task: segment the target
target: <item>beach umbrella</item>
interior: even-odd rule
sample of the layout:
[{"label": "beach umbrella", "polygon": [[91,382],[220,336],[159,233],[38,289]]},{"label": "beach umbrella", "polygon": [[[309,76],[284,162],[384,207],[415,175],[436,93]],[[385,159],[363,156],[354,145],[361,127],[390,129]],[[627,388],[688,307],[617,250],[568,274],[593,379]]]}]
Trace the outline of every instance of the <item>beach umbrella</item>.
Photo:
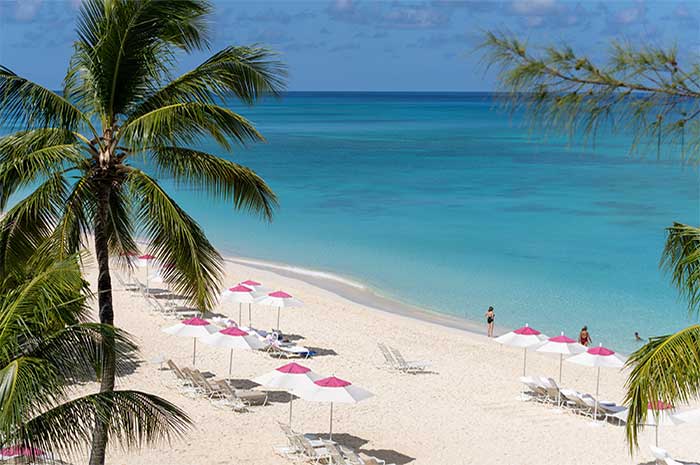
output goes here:
[{"label": "beach umbrella", "polygon": [[601,343],[598,347],[588,348],[586,351],[571,357],[565,361],[585,366],[596,368],[596,393],[594,403],[594,422],[597,417],[598,405],[600,373],[601,368],[622,368],[626,362],[626,358],[610,349],[603,347]]},{"label": "beach umbrella", "polygon": [[239,284],[235,286],[227,289],[222,294],[222,300],[235,302],[239,303],[239,319],[238,324],[242,326],[242,303],[249,303],[249,326],[251,325],[250,318],[250,304],[256,301],[255,290],[244,285]]},{"label": "beach umbrella", "polygon": [[284,291],[279,290],[267,294],[257,299],[256,303],[267,306],[276,307],[278,308],[277,317],[277,329],[280,329],[280,311],[282,307],[298,307],[303,306],[303,302]]},{"label": "beach umbrella", "polygon": [[194,317],[195,318],[186,319],[172,326],[162,329],[162,331],[168,334],[193,338],[193,366],[196,365],[196,343],[198,338],[218,331],[218,328],[202,318]]},{"label": "beach umbrella", "polygon": [[[657,448],[659,445],[659,427],[664,426],[677,425],[685,423],[676,411],[673,405],[660,401],[649,402],[647,406],[646,426],[653,426],[655,429],[655,444]],[[627,422],[628,418],[629,410],[626,409],[612,416],[624,421]]]},{"label": "beach umbrella", "polygon": [[32,459],[40,457],[44,457],[48,456],[47,452],[37,448],[22,446],[13,446],[0,449],[0,460],[8,460],[22,457],[25,458]]},{"label": "beach umbrella", "polygon": [[280,367],[272,371],[253,379],[252,381],[267,388],[285,390],[290,393],[289,423],[290,429],[292,426],[292,415],[294,394],[299,395],[308,395],[316,388],[315,381],[321,379],[321,376],[315,373],[308,368],[299,364],[293,362]]},{"label": "beach umbrella", "polygon": [[155,260],[155,256],[149,254],[145,254],[137,257],[136,265],[140,267],[145,267],[146,271],[146,293],[149,294],[149,265],[151,261]]},{"label": "beach umbrella", "polygon": [[[238,284],[252,289],[256,293],[260,293],[264,292],[264,288],[261,282],[249,279],[238,283]],[[248,303],[249,313],[249,326],[252,326],[252,318],[251,303]]]},{"label": "beach umbrella", "polygon": [[525,326],[500,336],[494,339],[495,342],[508,346],[520,348],[524,348],[523,371],[523,376],[526,376],[527,351],[530,348],[540,345],[543,341],[547,339],[547,336],[526,324]]},{"label": "beach umbrella", "polygon": [[217,347],[230,348],[229,377],[231,376],[232,369],[233,349],[252,350],[257,350],[264,347],[263,343],[255,336],[237,327],[228,327],[214,333],[202,335],[199,339],[206,344]]},{"label": "beach umbrella", "polygon": [[561,332],[560,336],[551,337],[542,343],[535,351],[542,353],[558,354],[560,362],[559,367],[559,375],[558,382],[562,383],[562,374],[563,358],[581,353],[586,351],[586,347],[579,343],[577,341],[566,336]]},{"label": "beach umbrella", "polygon": [[332,441],[333,423],[333,407],[334,403],[357,403],[373,396],[370,392],[349,382],[333,376],[314,381],[315,387],[308,392],[299,393],[299,397],[303,398],[304,400],[316,402],[330,402],[330,420],[329,437]]}]

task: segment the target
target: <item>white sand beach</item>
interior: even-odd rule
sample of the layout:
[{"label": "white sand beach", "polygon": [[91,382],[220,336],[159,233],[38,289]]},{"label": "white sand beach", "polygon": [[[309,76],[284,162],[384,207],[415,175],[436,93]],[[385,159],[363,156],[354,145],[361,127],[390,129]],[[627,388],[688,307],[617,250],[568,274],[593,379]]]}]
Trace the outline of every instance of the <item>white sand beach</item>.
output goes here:
[{"label": "white sand beach", "polygon": [[[251,278],[261,281],[268,288],[283,289],[304,301],[305,306],[282,311],[281,327],[286,334],[300,336],[297,342],[318,352],[312,359],[299,361],[318,373],[346,379],[373,392],[375,397],[355,405],[335,405],[334,440],[364,454],[375,456],[389,463],[425,465],[464,464],[543,465],[547,464],[578,465],[642,464],[652,462],[653,428],[643,433],[638,454],[630,458],[622,427],[606,424],[595,428],[587,418],[569,413],[555,413],[553,407],[519,400],[522,351],[501,347],[484,336],[360,305],[304,281],[238,263],[227,262],[227,284]],[[280,465],[292,462],[274,452],[273,447],[287,444],[277,422],[287,420],[288,410],[287,396],[275,395],[270,405],[252,408],[245,414],[213,407],[205,398],[189,399],[174,389],[174,374],[150,362],[161,354],[174,359],[181,366],[191,366],[192,340],[164,334],[160,329],[176,322],[151,311],[142,294],[122,290],[115,281],[115,324],[131,333],[139,344],[144,361],[134,372],[119,378],[117,386],[156,393],[183,408],[191,417],[195,425],[186,437],[161,446],[130,453],[112,449],[110,463],[187,465],[196,464]],[[675,458],[700,461],[699,427],[686,425],[661,429],[660,442]],[[247,381],[288,362],[260,352],[238,351],[234,355],[233,384],[247,388]],[[327,434],[330,406],[297,400],[294,405],[294,428],[305,433]],[[376,345],[379,340],[399,348],[408,359],[429,360],[435,373],[413,375],[396,373],[383,367],[383,358]],[[197,368],[223,378],[228,371],[228,351],[199,344]],[[563,386],[589,392],[595,392],[595,370],[565,363]],[[626,374],[611,370],[602,370],[601,398],[621,402]],[[557,376],[558,358],[529,354],[527,374]],[[253,307],[253,326],[268,329],[275,325],[276,309]],[[236,303],[217,309],[235,319],[239,315]],[[96,274],[93,267],[86,274],[94,285]]]}]

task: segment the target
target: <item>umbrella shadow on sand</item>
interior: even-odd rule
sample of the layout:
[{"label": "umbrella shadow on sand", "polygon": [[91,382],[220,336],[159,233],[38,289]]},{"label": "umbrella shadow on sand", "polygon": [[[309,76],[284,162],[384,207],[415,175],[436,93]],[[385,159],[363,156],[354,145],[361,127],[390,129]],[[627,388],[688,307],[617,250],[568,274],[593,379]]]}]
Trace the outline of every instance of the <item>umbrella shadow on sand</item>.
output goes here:
[{"label": "umbrella shadow on sand", "polygon": [[248,379],[240,379],[228,378],[226,381],[232,388],[237,389],[252,389],[260,385]]},{"label": "umbrella shadow on sand", "polygon": [[[333,433],[333,440],[340,445],[348,447],[359,453],[366,455],[375,457],[387,463],[393,463],[397,465],[404,465],[409,463],[415,461],[415,458],[401,453],[395,450],[383,449],[371,449],[363,448],[369,441],[369,440],[345,433]],[[328,432],[315,433],[318,437],[323,438],[327,437]]]}]

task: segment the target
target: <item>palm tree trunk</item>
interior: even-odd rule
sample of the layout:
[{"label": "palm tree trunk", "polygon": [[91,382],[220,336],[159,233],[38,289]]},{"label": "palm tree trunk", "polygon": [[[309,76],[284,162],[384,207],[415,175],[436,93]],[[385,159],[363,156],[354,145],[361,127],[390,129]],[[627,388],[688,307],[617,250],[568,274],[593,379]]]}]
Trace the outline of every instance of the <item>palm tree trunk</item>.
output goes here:
[{"label": "palm tree trunk", "polygon": [[[109,266],[109,254],[107,233],[105,227],[107,223],[107,213],[109,206],[109,191],[110,187],[108,183],[100,184],[100,189],[98,193],[98,205],[95,224],[95,249],[98,266],[98,298],[100,323],[112,326],[114,325],[114,318],[111,280]],[[100,392],[109,392],[114,390],[116,369],[114,343],[114,333],[103,333],[102,339],[103,361]],[[96,418],[96,423],[92,441],[92,446],[89,465],[105,465],[105,455],[108,437],[108,426],[109,412],[103,412],[106,414],[101,418]]]}]

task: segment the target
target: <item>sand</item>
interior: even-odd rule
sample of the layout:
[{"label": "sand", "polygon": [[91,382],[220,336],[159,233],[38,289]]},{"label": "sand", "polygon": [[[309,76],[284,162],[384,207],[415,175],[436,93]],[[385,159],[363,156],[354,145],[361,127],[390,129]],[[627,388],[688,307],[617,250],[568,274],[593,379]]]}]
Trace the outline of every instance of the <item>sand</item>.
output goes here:
[{"label": "sand", "polygon": [[[301,362],[321,374],[340,376],[375,393],[375,397],[355,405],[335,406],[334,440],[394,464],[439,465],[446,464],[544,464],[599,465],[648,463],[653,460],[648,446],[653,443],[653,428],[642,434],[639,453],[630,458],[622,427],[612,425],[592,426],[587,418],[568,413],[556,413],[552,407],[519,400],[519,378],[522,368],[522,351],[499,346],[482,335],[361,305],[311,283],[246,264],[227,262],[227,284],[251,278],[261,281],[269,288],[283,289],[306,302],[303,308],[282,310],[281,328],[288,334],[301,337],[297,342],[320,352],[315,358]],[[206,464],[271,465],[292,463],[275,454],[273,447],[287,443],[276,421],[285,421],[289,412],[286,396],[277,395],[269,406],[254,407],[246,414],[218,409],[204,399],[189,399],[174,389],[174,375],[151,361],[164,354],[183,366],[191,366],[192,340],[163,334],[160,329],[176,322],[152,312],[141,294],[121,290],[115,281],[115,323],[132,334],[140,346],[144,362],[135,371],[118,379],[118,387],[154,392],[183,408],[191,417],[195,425],[185,438],[153,448],[127,452],[111,449],[109,462],[123,464]],[[676,458],[700,461],[699,426],[684,425],[662,429],[659,442]],[[248,380],[288,362],[260,352],[237,351],[234,355],[234,384],[245,386]],[[294,428],[306,433],[327,434],[330,406],[298,400],[294,405]],[[408,359],[431,361],[434,373],[414,375],[396,373],[383,367],[383,358],[376,345],[378,340],[399,348]],[[225,378],[228,368],[228,351],[199,344],[197,368]],[[595,389],[595,370],[565,363],[563,385],[592,393]],[[601,398],[621,402],[625,373],[604,369],[601,382]],[[528,374],[557,376],[558,358],[532,354],[528,358]],[[253,307],[253,326],[270,329],[276,322],[276,309]],[[235,319],[239,315],[236,303],[217,309]],[[93,284],[97,273],[90,267],[86,274]]]}]

